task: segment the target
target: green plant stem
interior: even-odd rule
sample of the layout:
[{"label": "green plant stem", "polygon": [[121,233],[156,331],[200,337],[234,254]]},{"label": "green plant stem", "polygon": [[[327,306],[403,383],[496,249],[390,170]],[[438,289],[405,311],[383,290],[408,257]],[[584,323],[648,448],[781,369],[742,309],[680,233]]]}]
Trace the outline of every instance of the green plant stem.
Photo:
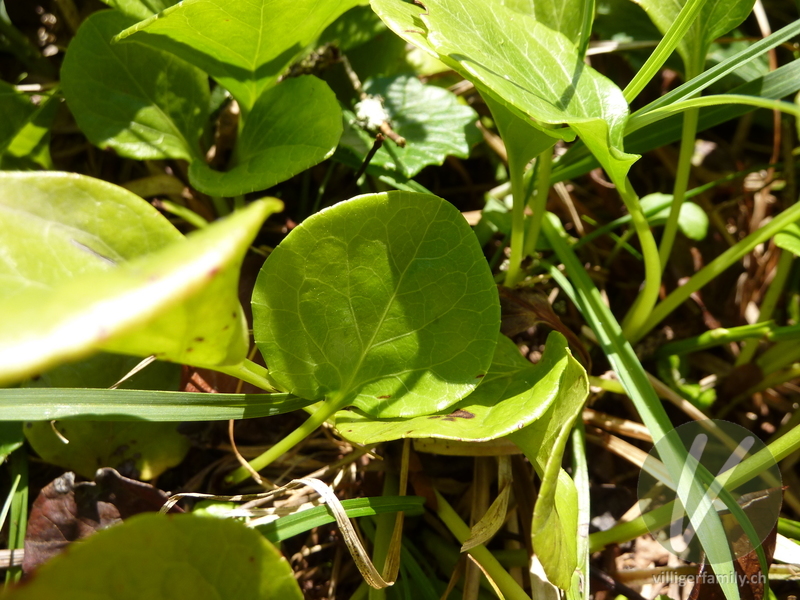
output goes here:
[{"label": "green plant stem", "polygon": [[776,328],[772,321],[731,328],[718,328],[704,333],[698,336],[666,344],[656,352],[655,357],[659,358],[674,355],[682,355],[720,345],[746,339],[753,340],[761,339],[770,341],[793,340],[800,339],[800,325],[796,325]]},{"label": "green plant stem", "polygon": [[[732,475],[725,483],[725,488],[731,490],[748,481],[771,465],[773,460],[778,463],[798,449],[800,449],[800,427],[795,427],[780,438],[771,443],[765,448],[746,459],[734,469]],[[590,551],[595,552],[601,550],[609,544],[620,543],[634,539],[649,532],[648,526],[657,528],[669,523],[672,516],[672,503],[670,502],[649,513],[645,516],[641,516],[628,522],[617,525],[605,531],[590,534],[589,539]]]},{"label": "green plant stem", "polygon": [[627,339],[631,339],[646,321],[657,301],[661,282],[661,263],[655,239],[636,195],[626,179],[624,187],[618,186],[619,191],[631,217],[632,224],[639,240],[644,260],[645,274],[645,279],[643,287],[623,321],[622,325],[623,333]]},{"label": "green plant stem", "polygon": [[526,204],[524,178],[525,163],[518,157],[516,152],[509,148],[508,163],[513,200],[512,213],[511,250],[509,260],[509,265],[504,282],[507,287],[514,287],[522,277],[521,266],[524,258],[525,236],[525,210]]},{"label": "green plant stem", "polygon": [[696,18],[705,0],[689,0],[683,7],[677,17],[653,52],[628,85],[622,92],[628,104],[642,91],[647,84],[661,69],[663,65],[678,45]]},{"label": "green plant stem", "polygon": [[[785,250],[780,250],[781,254],[779,258],[774,277],[770,283],[768,290],[760,306],[759,320],[763,321],[771,319],[777,304],[781,297],[790,273],[794,257],[792,253]],[[737,367],[750,363],[758,348],[758,339],[752,339],[746,342],[735,362],[735,366]]]},{"label": "green plant stem", "polygon": [[191,225],[198,229],[202,229],[208,225],[208,221],[200,215],[187,207],[178,204],[168,200],[159,200],[160,208],[182,219]]},{"label": "green plant stem", "polygon": [[216,196],[210,196],[211,200],[218,218],[226,216],[231,213],[230,207],[224,198]]},{"label": "green plant stem", "polygon": [[[672,428],[670,421],[630,343],[626,340],[610,309],[606,306],[579,259],[567,244],[568,237],[557,217],[549,213],[543,223],[543,230],[554,250],[565,266],[574,285],[578,307],[593,330],[599,343],[653,438],[654,442],[664,441],[659,448],[659,453],[673,481],[680,481],[687,457],[686,449],[677,437],[664,437]],[[714,562],[716,574],[733,574],[734,569],[729,548],[726,544],[722,523],[712,508],[708,515],[713,521],[695,524],[696,511],[692,510],[688,513],[702,546]],[[708,499],[700,481],[710,484],[714,478],[702,465],[698,465],[697,477],[685,490],[682,485],[679,489],[679,497],[684,506],[695,507],[707,504]],[[730,510],[737,516],[741,510],[730,495],[722,489],[721,497]],[[660,266],[657,250],[654,242],[648,251]],[[738,597],[734,589],[725,587],[724,592],[731,598]]]},{"label": "green plant stem", "polygon": [[800,202],[781,213],[766,225],[748,236],[734,246],[723,253],[694,275],[687,283],[673,291],[667,298],[657,305],[641,327],[637,329],[630,341],[635,342],[640,339],[685,301],[693,293],[700,289],[743,257],[759,244],[764,242],[789,225],[800,218]]},{"label": "green plant stem", "polygon": [[541,224],[545,214],[548,195],[550,187],[550,179],[552,164],[552,149],[549,148],[540,154],[537,160],[537,183],[535,196],[532,199],[532,215],[529,220],[528,230],[525,235],[523,257],[530,256],[535,252],[541,228]]},{"label": "green plant stem", "polygon": [[756,363],[765,374],[772,374],[792,364],[800,359],[800,343],[796,340],[780,342],[770,348],[757,359]]},{"label": "green plant stem", "polygon": [[800,540],[800,522],[799,522],[784,518],[779,518],[778,523],[778,533],[795,540]]},{"label": "green plant stem", "polygon": [[[18,481],[16,489],[13,494],[11,503],[7,545],[9,550],[20,550],[24,548],[25,537],[27,526],[28,504],[28,459],[25,447],[15,450],[11,455],[11,474],[12,480]],[[23,574],[21,566],[14,566],[7,570],[5,579],[6,585],[20,580]]]},{"label": "green plant stem", "polygon": [[272,390],[281,391],[277,385],[271,378],[267,369],[248,359],[244,359],[240,364],[232,365],[214,366],[214,370],[236,377],[255,386],[265,390]]},{"label": "green plant stem", "polygon": [[[322,402],[315,411],[303,424],[262,454],[249,462],[250,467],[256,471],[263,469],[310,435],[329,418],[333,416],[337,411],[343,409],[350,404],[352,398],[346,397],[338,402],[329,400]],[[232,485],[244,481],[251,473],[243,467],[239,467],[225,478],[225,482]]]},{"label": "green plant stem", "polygon": [[663,271],[666,267],[672,250],[678,229],[678,224],[681,207],[685,198],[691,169],[691,162],[694,152],[695,140],[700,109],[691,109],[684,113],[681,142],[671,208],[663,232],[659,249],[659,254]]},{"label": "green plant stem", "polygon": [[589,591],[590,556],[588,540],[588,536],[591,514],[591,500],[588,463],[586,456],[586,442],[585,429],[582,418],[578,418],[571,434],[572,458],[573,475],[578,496],[578,543],[577,547],[578,561],[577,575],[580,570],[580,580],[578,589],[582,589],[584,600],[589,600]]},{"label": "green plant stem", "polygon": [[[484,545],[478,545],[467,551],[481,566],[488,574],[503,594],[507,600],[531,600],[531,599]],[[455,511],[438,491],[434,490],[437,503],[436,513],[449,530],[462,545],[470,536],[470,528],[458,515]]]}]

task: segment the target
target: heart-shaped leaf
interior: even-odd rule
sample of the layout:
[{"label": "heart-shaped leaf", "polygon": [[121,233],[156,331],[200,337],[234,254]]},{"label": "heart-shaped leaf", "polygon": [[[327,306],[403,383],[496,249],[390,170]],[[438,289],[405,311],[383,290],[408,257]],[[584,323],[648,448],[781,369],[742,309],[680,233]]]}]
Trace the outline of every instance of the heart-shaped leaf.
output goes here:
[{"label": "heart-shaped leaf", "polygon": [[187,0],[131,27],[120,35],[122,39],[132,35],[134,40],[171,52],[203,70],[216,80],[232,94],[247,114],[264,91],[276,83],[280,74],[307,49],[338,16],[359,3],[355,0]]},{"label": "heart-shaped leaf", "polygon": [[189,173],[191,183],[199,190],[215,196],[234,196],[268,188],[301,172],[329,157],[335,149],[342,132],[341,110],[334,94],[325,83],[312,75],[288,79],[276,87],[266,91],[258,98],[242,129],[230,169],[225,172],[214,171],[202,160],[191,162]]},{"label": "heart-shaped leaf", "polygon": [[566,340],[560,333],[552,332],[548,338],[543,357],[535,366],[523,357],[514,343],[507,337],[499,335],[491,367],[478,388],[463,400],[443,411],[408,419],[377,419],[356,411],[341,411],[336,414],[336,428],[344,437],[356,443],[368,445],[404,438],[435,438],[462,441],[482,442],[500,438],[526,427],[544,415],[553,403],[570,403],[572,399],[582,403],[589,391],[585,373],[568,351]]},{"label": "heart-shaped leaf", "polygon": [[[246,250],[266,216],[280,208],[280,202],[256,202],[226,219],[167,246],[157,247],[164,241],[162,225],[148,227],[154,219],[169,224],[141,199],[121,190],[107,196],[128,197],[127,203],[147,206],[142,219],[135,209],[128,210],[130,220],[119,230],[97,216],[111,211],[112,203],[105,207],[107,189],[116,187],[81,176],[52,173],[42,181],[36,211],[26,212],[24,205],[31,194],[24,184],[43,175],[12,174],[0,176],[0,210],[13,217],[3,225],[19,222],[25,227],[25,235],[12,231],[8,238],[13,241],[3,258],[6,277],[14,281],[16,262],[28,264],[28,273],[14,294],[0,300],[0,311],[5,317],[0,323],[0,381],[7,383],[24,378],[65,361],[82,357],[100,349],[142,356],[154,354],[162,359],[200,366],[232,365],[244,360],[247,349],[247,331],[237,293],[238,270]],[[76,220],[90,224],[60,231],[60,247],[76,246],[78,250],[67,256],[71,262],[63,269],[60,256],[51,249],[50,231],[64,226],[59,213],[94,202],[93,211],[72,210]],[[106,239],[130,230],[130,246],[144,252],[156,245],[156,251],[114,266],[119,255]],[[52,204],[54,217],[41,211],[52,196],[60,199]],[[44,275],[37,279],[34,266],[39,263]],[[105,230],[100,240],[93,237],[92,230]]]},{"label": "heart-shaped leaf", "polygon": [[374,416],[395,417],[433,413],[455,403],[474,389],[489,368],[499,329],[499,302],[492,275],[475,237],[461,214],[450,204],[430,194],[391,192],[357,197],[315,214],[293,230],[268,258],[258,278],[253,297],[254,337],[269,367],[271,377],[286,390],[305,399],[326,399],[339,407],[351,404]]},{"label": "heart-shaped leaf", "polygon": [[177,598],[257,600],[276,598],[283,600],[302,600],[303,596],[287,562],[274,547],[258,533],[233,520],[191,515],[164,515],[148,513],[132,517],[122,524],[99,532],[42,566],[33,578],[3,596],[9,600],[31,600],[44,598],[114,600],[122,598],[147,598],[151,600],[173,600]]},{"label": "heart-shaped leaf", "polygon": [[173,55],[138,43],[111,44],[112,38],[135,21],[116,11],[107,10],[95,13],[84,21],[68,49],[61,73],[64,96],[80,128],[92,143],[102,148],[112,148],[120,155],[137,159],[181,158],[189,160],[201,157],[199,139],[205,125],[209,101],[209,88],[206,74]]},{"label": "heart-shaped leaf", "polygon": [[[471,146],[479,141],[480,135],[475,125],[477,115],[473,109],[459,103],[456,96],[447,90],[431,85],[424,85],[415,77],[406,75],[368,80],[363,89],[368,94],[381,96],[393,130],[406,140],[406,147],[399,147],[388,139],[373,157],[370,164],[399,172],[403,178],[412,178],[428,165],[441,165],[448,155],[464,158],[468,157]],[[362,161],[372,147],[375,136],[354,125],[342,140],[342,145],[356,153]]]}]

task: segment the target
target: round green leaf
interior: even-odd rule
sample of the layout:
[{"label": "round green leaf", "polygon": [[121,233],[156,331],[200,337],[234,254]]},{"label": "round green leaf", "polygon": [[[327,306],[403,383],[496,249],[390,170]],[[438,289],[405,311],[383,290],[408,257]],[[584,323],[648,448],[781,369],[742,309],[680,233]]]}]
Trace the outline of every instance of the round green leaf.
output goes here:
[{"label": "round green leaf", "polygon": [[499,329],[499,301],[492,275],[472,230],[455,207],[433,195],[404,192],[393,192],[356,197],[316,214],[294,229],[268,258],[258,278],[253,296],[254,336],[273,377],[284,389],[302,397],[351,404],[374,416],[393,417],[428,414],[448,407],[473,390],[489,369]]},{"label": "round green leaf", "polygon": [[408,419],[376,419],[355,411],[341,411],[336,414],[336,427],[343,437],[356,443],[369,445],[403,438],[434,438],[461,441],[482,442],[504,437],[527,426],[544,415],[553,403],[557,403],[581,406],[588,393],[588,385],[584,371],[568,351],[565,339],[560,333],[550,333],[543,358],[535,366],[522,356],[514,342],[500,334],[491,367],[480,386],[471,394],[445,411]]},{"label": "round green leaf", "polygon": [[40,600],[45,597],[63,600],[174,600],[184,598],[196,600],[262,600],[267,599],[302,600],[303,596],[287,562],[273,546],[258,533],[235,521],[194,515],[164,515],[148,513],[133,517],[122,524],[97,533],[41,567],[33,578],[3,596],[8,600]]},{"label": "round green leaf", "polygon": [[226,173],[213,170],[203,161],[195,161],[190,165],[189,175],[192,185],[204,193],[220,196],[234,196],[269,188],[315,165],[329,157],[335,149],[342,132],[341,110],[335,96],[327,84],[312,76],[303,76],[286,80],[278,86],[264,92],[255,104],[245,123],[238,141],[232,166]]},{"label": "round green leaf", "polygon": [[120,155],[137,159],[183,158],[188,160],[201,157],[199,142],[205,123],[209,101],[208,78],[204,73],[174,55],[136,43],[111,44],[111,39],[118,33],[136,22],[116,11],[108,10],[95,13],[85,20],[69,46],[61,72],[64,96],[79,126],[91,142],[102,148],[112,148]]},{"label": "round green leaf", "polygon": [[202,69],[229,91],[247,114],[264,91],[276,83],[280,74],[312,44],[328,25],[346,11],[359,3],[355,0],[189,0],[180,3],[149,19],[135,25],[121,34],[121,38],[133,35],[133,39],[174,54]]},{"label": "round green leaf", "polygon": [[[417,77],[406,75],[368,80],[365,85],[365,93],[381,96],[394,131],[406,139],[407,145],[402,148],[390,141],[386,141],[369,163],[401,174],[404,178],[412,178],[427,165],[441,165],[448,155],[465,158],[469,156],[470,147],[480,139],[480,134],[475,125],[477,115],[473,109],[460,103],[455,95],[447,90],[431,85],[424,85]],[[342,137],[342,145],[352,149],[362,161],[372,147],[374,140],[373,135],[356,126],[350,128],[347,135]]]},{"label": "round green leaf", "polygon": [[81,175],[55,172],[33,173],[0,173],[0,233],[5,251],[0,254],[0,300],[14,296],[29,288],[44,293],[62,282],[84,274],[107,271],[116,265],[183,240],[183,235],[152,206],[134,194],[113,184]]},{"label": "round green leaf", "polygon": [[[146,219],[134,219],[117,229],[100,220],[108,184],[102,187],[88,178],[60,174],[47,177],[35,174],[43,179],[43,187],[50,190],[49,198],[61,197],[64,205],[54,202],[56,218],[50,221],[42,199],[42,212],[30,215],[17,208],[25,197],[26,190],[14,176],[0,175],[0,190],[8,181],[19,199],[0,194],[0,211],[29,226],[22,232],[10,230],[8,248],[3,257],[5,279],[14,281],[16,264],[29,264],[26,285],[19,285],[12,296],[0,299],[0,383],[13,383],[69,360],[81,358],[99,349],[145,357],[153,353],[163,360],[210,367],[240,363],[247,353],[247,328],[238,298],[238,279],[240,262],[264,219],[281,206],[278,202],[255,202],[230,217],[183,238],[160,248],[159,225],[152,236]],[[137,234],[141,241],[142,255],[120,264],[107,252],[115,247],[103,236],[95,240],[90,233],[99,228],[110,236],[131,230],[131,255]],[[61,255],[49,249],[51,230],[63,228],[61,247],[75,246],[79,252],[70,255],[74,263],[54,277],[49,274],[60,269]],[[67,212],[73,199],[77,208],[86,208],[87,231],[63,227],[65,219],[58,216],[59,210]],[[80,257],[95,264],[80,271]],[[43,273],[40,286],[34,274],[38,265]],[[137,202],[146,206],[146,202],[136,197]],[[143,254],[155,245],[155,251]]]}]

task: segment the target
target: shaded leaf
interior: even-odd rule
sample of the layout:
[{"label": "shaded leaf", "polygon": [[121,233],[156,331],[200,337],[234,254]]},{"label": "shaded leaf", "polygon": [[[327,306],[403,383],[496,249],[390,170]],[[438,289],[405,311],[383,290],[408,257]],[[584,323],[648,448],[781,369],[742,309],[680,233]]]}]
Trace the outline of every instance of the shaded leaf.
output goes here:
[{"label": "shaded leaf", "polygon": [[[427,165],[441,165],[449,155],[465,158],[469,156],[470,149],[481,137],[475,125],[477,115],[473,109],[458,102],[457,97],[449,91],[436,86],[423,84],[416,77],[408,75],[368,80],[363,87],[366,93],[382,97],[384,107],[389,115],[392,129],[406,140],[406,147],[400,147],[390,141],[386,142],[373,157],[370,164],[398,172],[402,177],[412,178]],[[342,140],[342,145],[352,150],[362,161],[372,147],[374,136],[356,125],[351,125]],[[354,118],[351,113],[346,115],[351,122]]]},{"label": "shaded leaf", "polygon": [[325,83],[311,75],[289,79],[262,94],[256,102],[242,129],[229,170],[225,172],[214,171],[202,160],[192,161],[189,171],[190,182],[199,190],[216,196],[233,196],[266,189],[299,173],[329,157],[335,149],[342,132],[341,111],[333,93]]},{"label": "shaded leaf", "polygon": [[[54,424],[40,421],[26,423],[24,431],[28,441],[43,461],[74,471],[85,478],[91,478],[98,467],[112,467],[127,476],[149,480],[181,462],[189,448],[188,439],[178,433],[176,423],[163,423],[128,421],[115,422],[93,421],[60,421]],[[66,443],[53,431],[54,427],[70,443]]]},{"label": "shaded leaf", "polygon": [[6,458],[12,452],[22,446],[24,442],[24,435],[22,429],[22,424],[18,422],[0,421],[0,462],[4,462]]},{"label": "shaded leaf", "polygon": [[[703,240],[707,234],[709,221],[708,216],[702,208],[693,202],[685,201],[681,206],[678,221],[678,225],[682,233],[691,240]],[[640,203],[645,213],[666,200],[671,200],[672,194],[654,193],[641,198]],[[670,211],[669,206],[648,217],[648,222],[653,226],[663,225],[666,221]]]},{"label": "shaded leaf", "polygon": [[202,72],[169,53],[135,43],[111,44],[112,37],[135,22],[116,11],[96,12],[84,21],[68,49],[61,72],[64,96],[80,128],[91,142],[101,148],[110,148],[122,156],[139,159],[181,158],[189,160],[202,157],[199,140],[204,127],[209,103],[208,79]]},{"label": "shaded leaf", "polygon": [[[128,476],[152,479],[168,468],[179,464],[189,449],[188,440],[178,432],[176,423],[159,423],[137,420],[121,423],[94,421],[74,421],[67,424],[44,422],[27,423],[24,430],[29,443],[44,461],[76,472],[90,479],[99,467],[112,467]],[[83,388],[107,388],[121,379],[140,362],[140,358],[102,353],[80,362],[60,366],[25,384],[32,387]],[[124,381],[120,387],[142,390],[177,390],[181,367],[173,364],[156,362]],[[54,433],[54,426],[68,441],[68,445]],[[106,390],[106,395],[115,394],[115,390]],[[67,403],[63,397],[60,402]]]},{"label": "shaded leaf", "polygon": [[0,81],[0,112],[5,116],[0,122],[0,150],[4,150],[18,132],[22,124],[35,112],[36,108],[25,95],[20,93],[11,85],[3,81]]},{"label": "shaded leaf", "polygon": [[[84,264],[76,254],[67,273],[59,273],[57,285],[25,285],[12,296],[0,301],[0,312],[7,316],[0,324],[0,381],[9,382],[28,377],[58,364],[104,350],[142,356],[154,354],[165,360],[201,366],[236,364],[244,359],[247,349],[246,325],[237,294],[238,271],[243,256],[265,217],[281,207],[277,201],[260,201],[167,247],[112,268],[105,256],[107,248],[83,231],[75,232],[78,249],[86,256]],[[48,218],[16,211],[14,215],[28,225],[29,236],[12,236],[16,243],[5,257],[13,272],[15,260],[40,261],[48,270],[59,261],[51,256]],[[53,208],[67,210],[73,199],[78,198],[76,203],[96,201],[103,212],[103,193],[110,185],[77,176],[50,174],[40,187],[51,192],[42,194],[42,209],[48,198],[59,194],[64,200]],[[0,177],[0,184],[19,190],[26,177],[13,175]],[[149,229],[134,229],[128,223],[132,242],[138,233],[145,249],[151,242]],[[92,210],[82,215],[88,223],[98,218]],[[68,233],[61,245],[75,244]],[[90,263],[85,273],[71,274]],[[96,265],[106,261],[106,268],[99,270]]]},{"label": "shaded leaf", "polygon": [[[168,499],[167,494],[148,484],[123,477],[112,468],[98,469],[93,482],[75,482],[75,473],[67,472],[44,487],[33,503],[26,533],[23,570],[28,575],[42,564],[62,551],[73,542],[87,537],[95,532],[120,523],[125,519],[142,512],[157,512]],[[171,512],[184,512],[178,507],[172,507]]]},{"label": "shaded leaf", "polygon": [[3,595],[10,600],[57,598],[67,600],[116,600],[121,597],[172,600],[176,598],[235,598],[239,600],[261,600],[265,598],[279,598],[287,600],[302,600],[302,595],[289,566],[276,549],[258,533],[233,520],[183,515],[144,514],[133,517],[127,522],[100,532],[39,568],[35,578]]},{"label": "shaded leaf", "polygon": [[357,443],[368,445],[404,438],[428,438],[480,442],[504,437],[543,418],[553,403],[582,404],[588,393],[588,384],[584,370],[568,352],[566,339],[554,331],[549,335],[542,358],[535,366],[526,360],[512,341],[501,335],[498,340],[492,364],[481,385],[471,394],[448,409],[408,419],[377,419],[354,410],[337,412],[335,420],[337,429],[343,437]]},{"label": "shaded leaf", "polygon": [[563,34],[575,44],[581,35],[582,18],[581,14],[587,3],[583,0],[567,0],[558,2],[548,1],[543,2],[531,0],[503,0],[503,4],[514,11],[533,17],[538,21],[550,28]]},{"label": "shaded leaf", "polygon": [[19,123],[20,127],[15,136],[11,139],[0,160],[0,167],[4,170],[49,168],[53,167],[49,149],[51,125],[61,102],[59,95],[54,94],[48,98],[44,99],[28,119]]},{"label": "shaded leaf", "polygon": [[266,260],[253,293],[254,336],[274,380],[289,392],[305,398],[352,404],[372,415],[388,417],[426,414],[446,408],[473,390],[488,369],[499,329],[499,307],[493,277],[472,231],[456,208],[436,196],[403,192],[391,192],[357,197],[315,214],[293,230]]},{"label": "shaded leaf", "polygon": [[123,39],[133,35],[132,39],[175,54],[206,72],[230,92],[247,114],[264,91],[276,83],[279,75],[317,39],[328,25],[347,10],[358,4],[358,0],[187,0],[161,13],[126,30],[119,37]]}]

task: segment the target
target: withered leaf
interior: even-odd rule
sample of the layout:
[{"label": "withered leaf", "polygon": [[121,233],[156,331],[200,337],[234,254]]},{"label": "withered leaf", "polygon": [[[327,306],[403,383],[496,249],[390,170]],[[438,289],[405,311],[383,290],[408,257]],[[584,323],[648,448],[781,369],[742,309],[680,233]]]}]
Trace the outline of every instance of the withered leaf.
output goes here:
[{"label": "withered leaf", "polygon": [[[123,477],[114,469],[104,468],[97,471],[94,482],[76,482],[74,472],[68,472],[54,480],[42,489],[33,504],[26,534],[23,570],[27,576],[40,565],[62,551],[70,543],[88,536],[96,531],[116,524],[129,517],[142,512],[154,512],[159,510],[168,497],[164,492],[148,484]],[[184,512],[179,508],[174,506],[171,512]]]}]

